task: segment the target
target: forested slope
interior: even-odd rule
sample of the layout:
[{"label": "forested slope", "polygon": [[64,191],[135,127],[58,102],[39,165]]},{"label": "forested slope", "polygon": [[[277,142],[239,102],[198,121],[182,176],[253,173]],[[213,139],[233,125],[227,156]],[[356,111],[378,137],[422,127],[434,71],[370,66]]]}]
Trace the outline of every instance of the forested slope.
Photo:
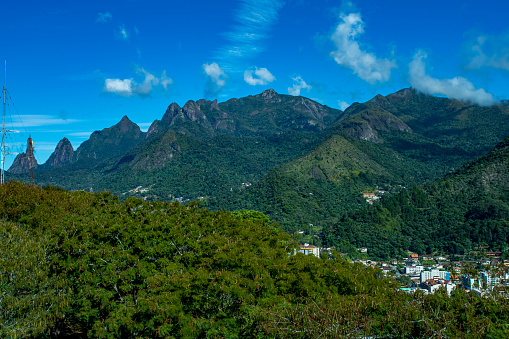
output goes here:
[{"label": "forested slope", "polygon": [[506,138],[489,153],[449,174],[443,180],[411,188],[370,207],[346,215],[333,227],[328,228],[325,233],[325,242],[344,251],[353,251],[353,247],[366,246],[373,256],[388,258],[392,256],[403,255],[406,249],[424,254],[437,252],[462,254],[480,245],[486,245],[495,250],[507,250],[509,242],[509,138]]},{"label": "forested slope", "polygon": [[506,335],[509,318],[507,300],[502,298],[480,298],[457,291],[450,298],[442,293],[427,296],[398,292],[393,281],[374,269],[350,264],[339,258],[320,259],[313,256],[293,255],[296,244],[290,237],[268,224],[266,217],[256,212],[210,212],[193,204],[183,205],[164,202],[145,202],[132,198],[122,202],[109,194],[71,193],[49,187],[42,189],[13,182],[0,187],[0,263],[0,336],[4,338],[122,338],[198,338],[213,337],[250,338],[285,337],[289,338],[375,336],[426,338],[439,335],[455,338],[501,337]]}]

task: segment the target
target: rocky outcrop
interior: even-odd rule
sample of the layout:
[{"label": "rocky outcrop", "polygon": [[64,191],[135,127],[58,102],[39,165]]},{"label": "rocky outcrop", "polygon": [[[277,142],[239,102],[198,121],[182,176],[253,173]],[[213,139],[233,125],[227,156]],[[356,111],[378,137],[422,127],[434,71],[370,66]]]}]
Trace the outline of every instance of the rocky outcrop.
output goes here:
[{"label": "rocky outcrop", "polygon": [[64,137],[58,144],[55,149],[55,150],[51,155],[44,165],[50,168],[58,168],[66,165],[72,163],[73,155],[74,151],[71,143],[68,139]]},{"label": "rocky outcrop", "polygon": [[184,106],[182,109],[182,113],[183,111],[185,117],[194,122],[195,121],[200,123],[204,123],[208,122],[207,118],[203,112],[202,111],[200,105],[196,102],[192,100],[189,100]]},{"label": "rocky outcrop", "polygon": [[260,94],[263,99],[266,103],[272,103],[272,104],[276,103],[280,103],[282,100],[280,96],[275,90],[271,88],[264,91]]},{"label": "rocky outcrop", "polygon": [[33,152],[33,142],[30,136],[27,141],[27,147],[26,152],[17,155],[13,163],[7,172],[17,174],[29,173],[32,166],[34,170],[39,166]]},{"label": "rocky outcrop", "polygon": [[174,118],[178,116],[183,117],[182,110],[180,106],[176,103],[172,103],[167,109],[161,120],[162,123],[169,126],[172,125],[172,120],[173,122]]}]

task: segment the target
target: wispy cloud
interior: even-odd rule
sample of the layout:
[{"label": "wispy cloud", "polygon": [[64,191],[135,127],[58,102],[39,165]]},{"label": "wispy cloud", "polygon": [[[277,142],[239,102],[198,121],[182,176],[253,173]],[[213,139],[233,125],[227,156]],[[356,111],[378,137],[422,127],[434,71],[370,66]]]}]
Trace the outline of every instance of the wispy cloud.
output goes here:
[{"label": "wispy cloud", "polygon": [[21,115],[19,116],[12,116],[12,123],[8,125],[15,128],[24,127],[34,127],[39,126],[58,125],[69,124],[77,122],[80,122],[80,120],[74,119],[64,119],[60,117],[53,115]]},{"label": "wispy cloud", "polygon": [[494,104],[495,102],[492,94],[488,93],[482,88],[476,89],[472,83],[463,77],[457,77],[450,79],[436,79],[426,74],[424,60],[427,56],[423,51],[418,51],[415,55],[413,60],[409,65],[410,77],[409,82],[415,89],[424,93],[433,95],[435,94],[444,95],[450,98],[475,103],[484,106],[488,106]]},{"label": "wispy cloud", "polygon": [[120,25],[115,33],[115,37],[120,40],[128,40],[130,35],[129,32],[125,26],[124,24]]},{"label": "wispy cloud", "polygon": [[105,79],[104,88],[104,92],[111,93],[126,97],[137,96],[146,97],[150,95],[154,87],[160,85],[166,90],[168,89],[168,85],[172,84],[173,80],[166,75],[166,71],[163,71],[161,77],[156,77],[142,68],[139,68],[136,73],[144,75],[144,80],[140,83],[136,82],[133,78],[127,79],[113,79],[111,78]]},{"label": "wispy cloud", "polygon": [[[268,68],[255,68],[255,70],[246,70],[244,73],[244,80],[250,85],[265,85],[275,80],[275,77],[266,69]],[[253,72],[254,74],[257,78],[253,77]]]},{"label": "wispy cloud", "polygon": [[486,66],[492,67],[498,69],[509,70],[509,35],[499,36],[479,35],[475,40],[475,42],[471,43],[470,48],[471,59],[468,68],[474,69]]},{"label": "wispy cloud", "polygon": [[243,59],[254,57],[265,49],[264,45],[264,41],[269,35],[271,29],[278,18],[278,13],[283,3],[279,0],[241,0],[240,8],[235,13],[235,24],[230,32],[225,34],[226,40],[228,41],[227,45],[219,49],[216,59],[221,60],[223,65],[224,63],[228,69],[235,69],[237,62]]},{"label": "wispy cloud", "polygon": [[111,20],[112,18],[112,17],[111,13],[107,12],[102,13],[101,11],[100,13],[98,13],[96,18],[96,22],[101,23],[105,23]]},{"label": "wispy cloud", "polygon": [[94,132],[87,131],[85,132],[77,132],[67,133],[66,135],[78,137],[83,138],[87,138]]},{"label": "wispy cloud", "polygon": [[221,69],[217,63],[215,62],[209,64],[204,64],[202,65],[204,72],[208,78],[207,84],[206,86],[204,95],[207,97],[212,97],[217,95],[221,89],[225,86],[226,82],[226,75],[223,69]]},{"label": "wispy cloud", "polygon": [[306,82],[300,77],[302,76],[298,76],[292,79],[294,82],[293,86],[288,88],[288,92],[290,95],[299,96],[302,89],[306,89],[308,91],[312,88],[310,85],[306,84]]},{"label": "wispy cloud", "polygon": [[361,50],[360,46],[356,39],[360,35],[364,33],[364,25],[360,13],[351,13],[347,15],[342,13],[340,16],[341,20],[331,38],[337,49],[330,54],[338,64],[353,70],[354,74],[356,74],[362,79],[372,84],[379,82],[384,82],[389,80],[392,68],[397,67],[395,62],[387,59],[379,59],[372,53]]}]

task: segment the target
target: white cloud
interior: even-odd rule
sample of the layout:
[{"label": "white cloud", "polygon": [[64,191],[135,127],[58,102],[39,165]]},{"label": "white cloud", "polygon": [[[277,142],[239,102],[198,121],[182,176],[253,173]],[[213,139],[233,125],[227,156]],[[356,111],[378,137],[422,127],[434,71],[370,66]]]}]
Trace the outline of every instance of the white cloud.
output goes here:
[{"label": "white cloud", "polygon": [[240,7],[235,14],[235,25],[231,31],[225,34],[225,36],[229,43],[224,47],[220,48],[216,57],[229,67],[234,68],[231,64],[240,59],[253,57],[264,50],[264,41],[269,35],[270,30],[278,19],[278,13],[283,3],[279,0],[240,0]]},{"label": "white cloud", "polygon": [[9,125],[9,127],[31,127],[53,125],[57,125],[68,124],[78,122],[81,120],[71,119],[64,119],[56,116],[50,115],[22,115],[20,116],[12,116],[12,121]]},{"label": "white cloud", "polygon": [[111,20],[112,18],[112,17],[111,13],[107,12],[101,13],[101,12],[97,14],[96,22],[103,23],[105,23]]},{"label": "white cloud", "polygon": [[495,102],[492,94],[488,93],[483,89],[476,89],[472,83],[463,77],[457,77],[450,79],[436,79],[426,74],[424,60],[427,56],[424,52],[420,51],[415,54],[413,61],[409,64],[410,72],[410,77],[409,82],[415,89],[424,93],[433,95],[436,94],[448,96],[448,98],[471,102],[484,106],[493,105]]},{"label": "white cloud", "polygon": [[94,132],[74,132],[72,133],[67,133],[67,135],[72,136],[83,138],[87,138]]},{"label": "white cloud", "polygon": [[302,89],[305,89],[309,91],[312,87],[305,82],[300,76],[298,76],[294,78],[291,79],[295,82],[293,85],[293,86],[288,88],[288,92],[290,95],[299,96]]},{"label": "white cloud", "polygon": [[169,85],[173,83],[172,79],[167,77],[165,70],[159,79],[141,67],[137,71],[138,74],[144,74],[144,79],[142,83],[138,83],[133,79],[105,79],[104,90],[106,92],[112,93],[123,96],[128,97],[136,95],[146,97],[150,95],[154,86],[162,85],[165,91],[167,90]]},{"label": "white cloud", "polygon": [[173,81],[172,79],[167,77],[166,72],[167,71],[163,71],[162,75],[160,79],[161,85],[163,86],[164,90],[167,90],[169,85],[173,83]]},{"label": "white cloud", "polygon": [[116,37],[119,39],[124,40],[128,40],[129,38],[129,33],[125,25],[120,25],[122,26],[119,26],[117,31],[116,33]]},{"label": "white cloud", "polygon": [[344,111],[345,110],[351,105],[346,102],[340,100],[338,101],[338,105],[340,109],[340,110]]},{"label": "white cloud", "polygon": [[209,64],[202,64],[205,73],[208,77],[207,87],[205,91],[205,94],[207,97],[217,95],[218,92],[224,87],[226,83],[225,78],[226,80],[226,75],[223,69],[221,69],[217,63],[215,62]]},{"label": "white cloud", "polygon": [[[244,80],[249,84],[254,86],[255,85],[265,85],[275,80],[275,77],[265,68],[259,68],[261,69],[256,68],[255,71],[251,70],[246,70],[244,73]],[[254,75],[258,77],[257,79],[253,77],[253,73],[254,73]]]},{"label": "white cloud", "polygon": [[124,96],[130,96],[133,94],[132,89],[133,79],[126,79],[122,80],[118,79],[106,79],[105,82],[104,90],[107,92],[114,93]]},{"label": "white cloud", "polygon": [[509,71],[509,35],[496,37],[494,36],[481,35],[476,38],[474,43],[470,46],[472,58],[468,67],[471,68],[479,68],[486,66]]},{"label": "white cloud", "polygon": [[364,32],[364,24],[359,13],[352,13],[348,15],[341,14],[342,22],[337,27],[331,38],[337,49],[330,54],[338,64],[351,69],[362,79],[372,84],[379,82],[383,82],[388,81],[390,77],[391,69],[397,67],[395,62],[387,59],[379,59],[373,54],[368,52],[362,51],[356,39],[356,37]]}]

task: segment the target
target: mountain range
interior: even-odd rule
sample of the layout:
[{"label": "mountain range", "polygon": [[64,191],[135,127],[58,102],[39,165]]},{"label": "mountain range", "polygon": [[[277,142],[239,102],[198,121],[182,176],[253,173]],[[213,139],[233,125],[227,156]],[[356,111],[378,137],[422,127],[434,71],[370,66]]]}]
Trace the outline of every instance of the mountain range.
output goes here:
[{"label": "mountain range", "polygon": [[[68,139],[62,139],[46,163],[36,168],[36,184],[54,185],[73,190],[110,191],[123,197],[132,195],[151,200],[203,200],[203,205],[211,209],[254,209],[265,213],[286,230],[292,232],[313,225],[331,226],[351,211],[364,208],[367,202],[361,194],[383,189],[389,194],[395,194],[404,189],[436,180],[489,151],[509,134],[509,107],[503,103],[488,107],[422,94],[410,88],[385,96],[378,95],[364,103],[354,103],[343,112],[300,96],[280,95],[270,88],[260,94],[222,102],[203,100],[189,101],[182,107],[175,103],[170,104],[160,120],[155,120],[146,133],[124,116],[118,124],[94,133],[74,151]],[[26,181],[23,171],[15,162],[8,172],[8,178]]]}]

